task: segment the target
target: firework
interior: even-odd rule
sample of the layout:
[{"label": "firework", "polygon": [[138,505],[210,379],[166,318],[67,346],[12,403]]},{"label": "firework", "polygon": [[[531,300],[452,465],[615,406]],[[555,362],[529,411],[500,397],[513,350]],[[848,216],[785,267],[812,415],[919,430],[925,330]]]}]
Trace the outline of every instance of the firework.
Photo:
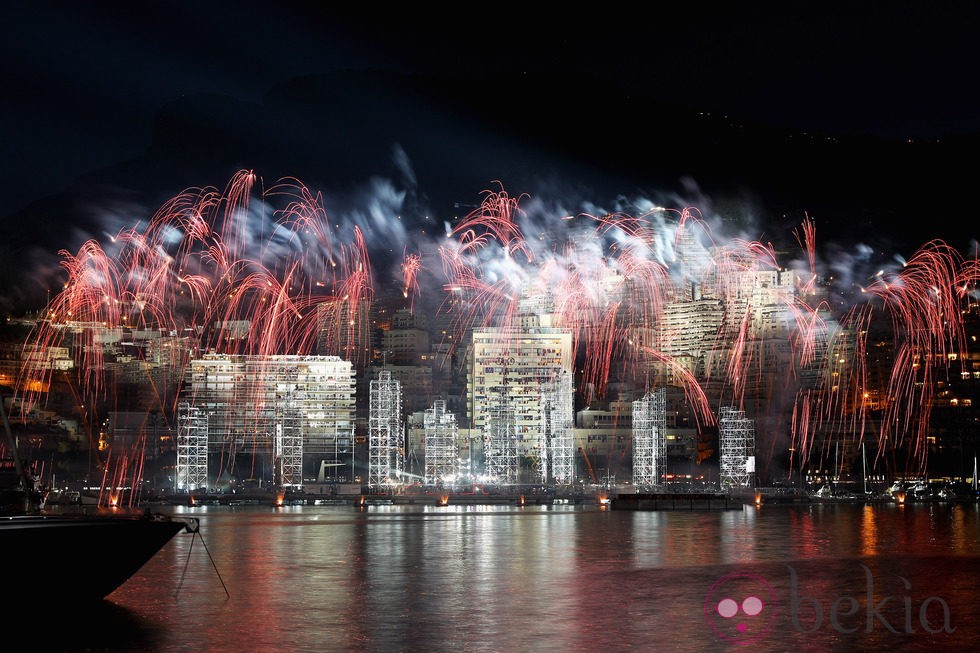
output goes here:
[{"label": "firework", "polygon": [[[899,269],[874,275],[861,289],[860,301],[842,310],[830,303],[832,289],[818,270],[815,224],[807,217],[796,234],[802,263],[794,269],[783,268],[773,245],[746,238],[721,239],[697,209],[652,207],[635,215],[627,211],[549,212],[527,195],[512,196],[502,188],[485,191],[480,205],[448,229],[443,240],[405,245],[394,284],[411,311],[421,300],[452,320],[451,347],[467,347],[466,333],[475,328],[558,328],[572,334],[578,405],[605,398],[612,380],[630,382],[640,394],[660,384],[680,388],[699,428],[715,427],[718,407],[731,406],[759,419],[757,444],[768,459],[790,450],[792,466],[802,468],[825,456],[830,442],[875,440],[880,452],[907,447],[914,467],[925,468],[927,431],[937,385],[967,346],[963,323],[980,267],[939,241],[925,244]],[[334,353],[362,368],[372,363],[370,310],[378,285],[371,259],[372,245],[362,225],[331,221],[321,196],[294,179],[284,179],[267,189],[252,171],[239,171],[222,190],[195,187],[178,194],[138,227],[127,227],[105,241],[87,240],[76,252],[60,251],[63,283],[25,345],[25,365],[17,385],[22,415],[38,405],[54,382],[69,381],[93,443],[99,440],[96,407],[111,402],[115,391],[110,353],[126,332],[157,331],[179,339],[180,344],[153,352],[156,362],[177,372],[156,390],[156,407],[167,416],[175,414],[176,392],[189,361],[207,352],[250,355]],[[886,370],[867,368],[873,327],[887,321],[894,350]],[[56,346],[70,347],[76,374],[58,373],[42,353]],[[441,278],[425,267],[424,260],[440,260]],[[140,458],[128,451],[114,458],[131,462]]]}]

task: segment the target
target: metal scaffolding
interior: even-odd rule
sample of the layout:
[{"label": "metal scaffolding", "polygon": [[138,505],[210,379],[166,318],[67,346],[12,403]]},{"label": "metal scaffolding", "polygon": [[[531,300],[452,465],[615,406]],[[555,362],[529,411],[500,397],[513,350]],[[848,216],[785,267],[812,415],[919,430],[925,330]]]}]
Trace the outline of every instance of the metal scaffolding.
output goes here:
[{"label": "metal scaffolding", "polygon": [[515,483],[518,479],[518,467],[516,421],[516,416],[506,397],[499,397],[487,412],[484,430],[484,445],[486,472],[490,482],[498,484]]},{"label": "metal scaffolding", "polygon": [[286,488],[299,487],[303,486],[303,439],[302,416],[303,394],[297,381],[295,368],[288,368],[285,375],[281,374],[278,383],[275,407],[275,431],[273,456],[274,464],[274,477],[277,485]]},{"label": "metal scaffolding", "polygon": [[175,489],[180,492],[207,489],[208,455],[208,419],[204,412],[186,402],[178,404],[177,427],[177,453],[175,474],[176,478]]},{"label": "metal scaffolding", "polygon": [[539,457],[540,465],[539,472],[541,481],[548,484],[568,485],[574,481],[574,449],[572,403],[572,385],[571,374],[564,369],[556,374],[556,381],[543,392],[542,403],[544,410],[544,437],[539,442],[541,449]]},{"label": "metal scaffolding", "polygon": [[659,486],[663,484],[666,472],[666,389],[661,387],[649,393],[641,399],[632,402],[633,483],[637,486]]},{"label": "metal scaffolding", "polygon": [[[290,487],[302,486],[304,466],[312,477],[319,470],[329,470],[328,482],[350,482],[354,479],[353,456],[354,400],[355,388],[352,363],[332,356],[243,356],[210,354],[191,362],[184,394],[187,399],[183,419],[209,456],[197,456],[202,465],[220,464],[220,468],[210,469],[211,485],[218,487],[248,479]],[[184,472],[191,459],[185,456],[179,459],[178,478]]]},{"label": "metal scaffolding", "polygon": [[727,490],[754,486],[755,461],[755,443],[754,424],[752,420],[745,418],[744,411],[738,410],[731,406],[720,407],[719,414],[720,483],[721,488]]},{"label": "metal scaffolding", "polygon": [[446,402],[438,399],[424,414],[424,484],[429,485],[440,485],[453,482],[458,477],[459,471],[458,429],[455,414],[446,411]]},{"label": "metal scaffolding", "polygon": [[377,489],[397,483],[402,475],[403,443],[401,420],[401,383],[396,379],[392,379],[390,371],[382,370],[378,378],[370,381],[369,410],[369,485]]}]

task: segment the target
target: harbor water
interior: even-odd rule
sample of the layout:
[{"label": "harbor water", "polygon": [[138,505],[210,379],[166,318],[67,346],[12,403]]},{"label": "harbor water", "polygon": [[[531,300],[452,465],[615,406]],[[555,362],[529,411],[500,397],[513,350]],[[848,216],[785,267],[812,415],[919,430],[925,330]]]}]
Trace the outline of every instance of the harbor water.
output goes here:
[{"label": "harbor water", "polygon": [[[712,511],[618,511],[595,505],[517,505],[239,506],[166,507],[159,511],[198,520],[199,533],[181,533],[124,585],[97,606],[77,606],[60,600],[58,587],[51,587],[50,603],[31,611],[36,623],[22,622],[33,646],[45,650],[194,652],[201,651],[525,652],[714,651],[980,651],[980,505],[953,503],[913,504],[813,504]],[[46,564],[94,564],[72,558],[68,542],[64,558]]]}]

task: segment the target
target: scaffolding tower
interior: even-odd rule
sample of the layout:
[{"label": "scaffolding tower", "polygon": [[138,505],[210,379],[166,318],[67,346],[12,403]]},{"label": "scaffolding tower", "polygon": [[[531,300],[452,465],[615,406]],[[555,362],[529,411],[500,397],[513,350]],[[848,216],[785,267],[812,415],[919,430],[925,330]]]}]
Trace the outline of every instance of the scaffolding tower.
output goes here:
[{"label": "scaffolding tower", "polygon": [[720,485],[723,490],[754,487],[755,467],[755,438],[753,421],[744,417],[744,411],[738,410],[731,406],[720,407],[719,414]]},{"label": "scaffolding tower", "polygon": [[399,482],[403,470],[402,465],[401,391],[400,381],[392,379],[390,371],[382,369],[378,378],[370,381],[369,410],[369,485],[375,488],[385,487]]},{"label": "scaffolding tower", "polygon": [[440,485],[454,482],[459,472],[458,429],[455,414],[446,411],[446,401],[437,399],[431,408],[424,412],[424,485]]},{"label": "scaffolding tower", "polygon": [[274,426],[275,430],[273,458],[274,462],[274,474],[276,485],[285,488],[297,488],[303,486],[303,413],[302,409],[303,401],[302,394],[296,381],[295,367],[288,377],[278,379],[280,385],[275,406]]},{"label": "scaffolding tower", "polygon": [[176,492],[187,492],[207,488],[208,458],[208,416],[200,409],[182,401],[178,406],[177,427],[177,452],[175,476]]},{"label": "scaffolding tower", "polygon": [[571,374],[565,369],[557,373],[557,378],[543,394],[545,437],[540,440],[541,450],[539,457],[543,464],[539,472],[541,481],[547,484],[571,484],[574,480],[574,449],[572,403],[572,385]]},{"label": "scaffolding tower", "polygon": [[666,473],[666,389],[661,387],[649,393],[641,399],[634,401],[632,407],[633,484],[637,486],[662,486]]},{"label": "scaffolding tower", "polygon": [[484,445],[486,473],[491,483],[502,484],[515,483],[518,479],[518,469],[516,416],[506,397],[499,397],[487,412],[484,430]]}]

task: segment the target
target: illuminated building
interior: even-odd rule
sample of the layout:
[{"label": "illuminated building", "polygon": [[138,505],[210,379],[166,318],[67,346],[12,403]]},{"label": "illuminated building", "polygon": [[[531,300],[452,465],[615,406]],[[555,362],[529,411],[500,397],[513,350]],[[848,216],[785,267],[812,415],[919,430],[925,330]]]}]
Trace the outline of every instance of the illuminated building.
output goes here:
[{"label": "illuminated building", "polygon": [[401,389],[403,413],[410,414],[421,411],[431,406],[433,391],[433,371],[431,367],[423,365],[400,365],[388,364],[383,367],[369,366],[364,371],[363,378],[358,377],[358,396],[370,396],[370,390],[371,384],[381,371],[387,372],[391,378],[398,381]]},{"label": "illuminated building", "polygon": [[305,467],[317,471],[325,465],[331,470],[330,481],[349,482],[353,480],[354,383],[352,363],[333,356],[247,356],[212,354],[190,362],[188,379],[178,411],[178,491],[200,486],[201,462],[207,452],[209,487],[247,479],[273,482],[284,487],[302,487]]},{"label": "illuminated building", "polygon": [[[482,435],[487,475],[507,481],[568,484],[574,479],[572,364],[572,338],[568,331],[555,328],[540,327],[523,329],[489,328],[473,330],[467,385],[467,397],[471,431]],[[474,452],[470,451],[470,463],[474,463]]]},{"label": "illuminated building", "polygon": [[418,362],[420,356],[430,350],[430,335],[428,329],[428,322],[424,313],[411,311],[407,309],[399,309],[392,315],[391,328],[384,330],[381,337],[381,344],[386,363],[407,364],[414,364]]},{"label": "illuminated building", "polygon": [[371,302],[367,301],[350,302],[335,298],[317,305],[317,353],[324,355],[334,355],[353,362],[358,369],[362,369],[370,362],[372,345],[371,332]]},{"label": "illuminated building", "polygon": [[592,483],[615,482],[621,472],[630,473],[631,463],[629,459],[631,448],[631,422],[632,404],[628,401],[611,401],[607,408],[589,407],[577,412],[574,433],[576,455],[580,456],[579,468],[581,475]]}]

